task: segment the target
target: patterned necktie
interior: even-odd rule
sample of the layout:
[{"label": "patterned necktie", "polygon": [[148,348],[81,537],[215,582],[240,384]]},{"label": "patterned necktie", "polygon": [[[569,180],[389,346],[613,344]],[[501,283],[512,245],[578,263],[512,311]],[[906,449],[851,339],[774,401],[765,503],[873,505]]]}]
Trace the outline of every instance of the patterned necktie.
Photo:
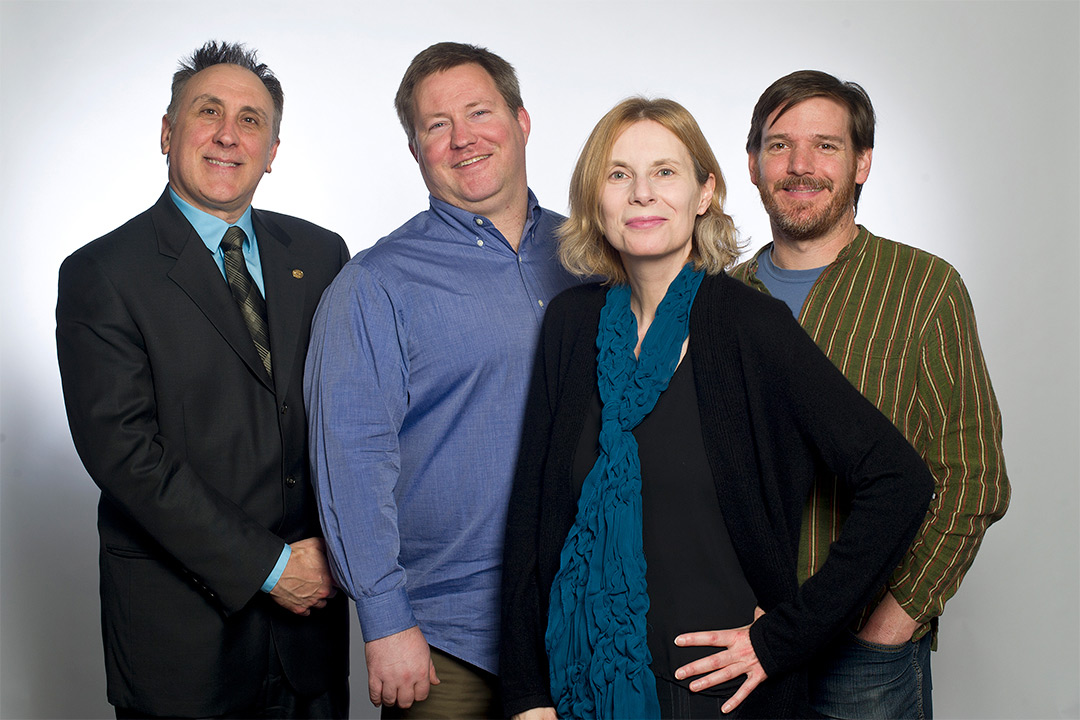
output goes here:
[{"label": "patterned necktie", "polygon": [[233,226],[228,228],[221,242],[223,252],[226,278],[234,298],[240,309],[254,344],[268,375],[272,379],[272,371],[265,302],[256,285],[248,271],[241,247],[247,236],[241,228]]}]

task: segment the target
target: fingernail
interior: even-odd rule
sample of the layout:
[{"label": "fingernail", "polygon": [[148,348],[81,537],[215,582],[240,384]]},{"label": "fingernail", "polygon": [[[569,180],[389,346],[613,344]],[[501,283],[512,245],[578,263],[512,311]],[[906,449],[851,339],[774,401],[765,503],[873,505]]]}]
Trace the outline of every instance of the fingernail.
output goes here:
[{"label": "fingernail", "polygon": [[683,671],[679,670],[680,671],[676,671],[675,676],[677,680],[681,680],[685,677],[685,673]]}]

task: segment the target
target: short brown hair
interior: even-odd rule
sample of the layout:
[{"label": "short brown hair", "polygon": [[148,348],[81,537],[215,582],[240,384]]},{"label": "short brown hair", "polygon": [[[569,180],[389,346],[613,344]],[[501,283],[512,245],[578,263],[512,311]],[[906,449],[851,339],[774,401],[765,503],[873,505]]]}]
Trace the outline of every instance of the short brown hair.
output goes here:
[{"label": "short brown hair", "polygon": [[736,230],[732,218],[723,211],[726,187],[718,161],[693,116],[681,105],[673,100],[633,97],[620,102],[601,119],[588,138],[577,162],[570,184],[570,217],[559,226],[559,259],[570,272],[580,276],[601,276],[610,284],[626,283],[627,277],[618,252],[605,240],[600,205],[601,191],[615,141],[628,126],[643,120],[654,121],[672,132],[685,146],[693,162],[696,181],[703,186],[711,173],[715,179],[715,189],[707,210],[696,218],[690,257],[697,267],[712,275],[721,273],[737,259],[739,252]]},{"label": "short brown hair", "polygon": [[502,58],[486,49],[478,46],[453,42],[441,42],[428,47],[413,58],[402,79],[395,97],[395,108],[400,122],[408,137],[411,146],[414,141],[415,96],[417,88],[424,79],[437,73],[470,63],[478,65],[490,75],[498,91],[512,112],[516,114],[523,106],[518,80],[513,66]]},{"label": "short brown hair", "polygon": [[[813,70],[800,70],[778,79],[763,92],[754,108],[746,146],[747,153],[756,156],[760,151],[765,124],[769,116],[779,108],[777,118],[796,105],[811,98],[824,97],[838,102],[848,110],[850,135],[855,153],[860,154],[874,147],[875,113],[869,96],[861,86],[853,82],[845,82],[825,72]],[[860,183],[855,188],[854,202],[856,206],[863,187]]]}]

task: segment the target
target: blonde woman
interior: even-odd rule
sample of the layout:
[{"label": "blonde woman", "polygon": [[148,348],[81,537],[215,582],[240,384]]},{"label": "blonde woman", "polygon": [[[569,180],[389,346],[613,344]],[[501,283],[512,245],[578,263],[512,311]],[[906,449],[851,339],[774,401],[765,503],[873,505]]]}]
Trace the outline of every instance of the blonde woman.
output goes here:
[{"label": "blonde woman", "polygon": [[[675,101],[635,98],[622,102],[602,118],[585,145],[571,181],[571,216],[560,229],[560,258],[570,271],[606,281],[569,290],[551,303],[546,316],[534,372],[506,535],[500,675],[506,712],[523,717],[714,717],[731,712],[740,717],[801,717],[806,712],[804,667],[884,583],[925,515],[933,484],[925,465],[893,426],[854,389],[806,336],[783,304],[732,281],[723,272],[738,256],[734,225],[723,209],[725,187],[717,162],[693,117]],[[835,472],[851,496],[852,513],[824,568],[800,588],[795,575],[802,507],[812,480],[818,471]]]}]

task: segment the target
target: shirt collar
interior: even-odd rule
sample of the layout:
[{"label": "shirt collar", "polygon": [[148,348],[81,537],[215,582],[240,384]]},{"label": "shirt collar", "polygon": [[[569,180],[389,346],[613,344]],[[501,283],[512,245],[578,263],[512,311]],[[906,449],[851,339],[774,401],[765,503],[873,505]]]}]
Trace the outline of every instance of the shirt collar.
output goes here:
[{"label": "shirt collar", "polygon": [[866,228],[857,224],[858,231],[854,239],[840,250],[834,262],[845,262],[853,258],[862,253],[866,246],[870,236],[870,234]]},{"label": "shirt collar", "polygon": [[[225,231],[229,228],[230,224],[219,218],[194,207],[181,198],[170,186],[169,191],[174,203],[196,231],[207,248],[213,253],[217,252]],[[250,248],[255,238],[251,216],[252,212],[250,205],[235,224],[243,230],[246,236],[244,243],[245,252]]]},{"label": "shirt collar", "polygon": [[[830,265],[841,262],[845,262],[861,253],[864,249],[871,235],[866,228],[857,224],[858,232],[855,238],[840,250],[835,260]],[[774,243],[770,242],[757,251],[751,261],[751,270],[756,273],[763,254],[769,252],[771,257],[771,249]]]},{"label": "shirt collar", "polygon": [[[485,226],[491,228],[495,228],[490,219],[482,215],[470,212],[441,200],[433,195],[429,195],[431,210],[445,222],[475,233],[476,228]],[[527,199],[528,207],[528,212],[522,234],[522,240],[530,235],[531,231],[541,215],[540,207],[537,198],[529,188]]]}]

